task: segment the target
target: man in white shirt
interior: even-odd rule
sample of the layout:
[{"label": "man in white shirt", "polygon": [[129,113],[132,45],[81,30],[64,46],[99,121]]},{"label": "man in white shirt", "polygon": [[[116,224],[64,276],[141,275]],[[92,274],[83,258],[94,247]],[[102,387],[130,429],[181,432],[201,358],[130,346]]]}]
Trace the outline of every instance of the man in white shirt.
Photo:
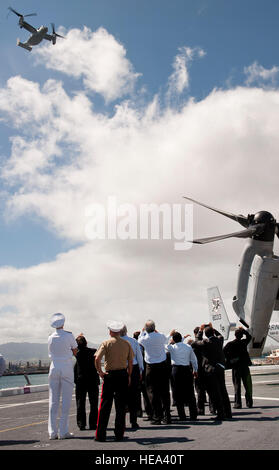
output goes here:
[{"label": "man in white shirt", "polygon": [[170,352],[172,369],[173,388],[175,396],[176,405],[179,417],[182,421],[186,420],[186,416],[184,406],[185,402],[189,406],[190,420],[197,420],[197,407],[194,389],[194,377],[197,377],[198,364],[196,356],[191,346],[182,342],[182,337],[180,333],[173,330],[170,333],[171,340],[166,349]]},{"label": "man in white shirt", "polygon": [[51,325],[56,331],[48,337],[48,348],[49,356],[52,360],[49,372],[49,414],[48,427],[49,439],[58,439],[57,419],[60,399],[60,395],[62,395],[62,410],[59,425],[59,435],[60,439],[72,438],[72,434],[68,431],[69,412],[71,404],[74,385],[74,375],[72,358],[77,352],[77,343],[72,333],[63,330],[65,319],[64,314],[57,313],[52,316]]},{"label": "man in white shirt", "polygon": [[152,408],[152,419],[150,423],[155,425],[159,425],[163,422],[165,424],[171,424],[170,409],[169,375],[166,360],[166,353],[165,346],[168,340],[168,338],[163,334],[157,332],[155,328],[155,324],[152,320],[148,320],[138,339],[139,344],[143,345],[144,351],[144,359],[146,363],[146,375],[145,379],[147,391]]},{"label": "man in white shirt", "polygon": [[127,328],[125,324],[120,333],[121,338],[129,342],[133,350],[134,354],[133,362],[133,366],[130,385],[128,391],[128,406],[130,417],[130,421],[131,427],[134,431],[139,428],[137,421],[137,401],[138,397],[137,395],[142,377],[143,369],[144,369],[142,351],[141,353],[141,348],[137,340],[127,335]]}]

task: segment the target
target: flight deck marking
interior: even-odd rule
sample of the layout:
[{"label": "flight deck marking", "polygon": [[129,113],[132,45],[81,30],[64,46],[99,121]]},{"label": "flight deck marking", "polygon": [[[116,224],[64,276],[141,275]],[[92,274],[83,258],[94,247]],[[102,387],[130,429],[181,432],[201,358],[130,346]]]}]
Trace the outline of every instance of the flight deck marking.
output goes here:
[{"label": "flight deck marking", "polygon": [[0,409],[3,409],[13,407],[26,405],[31,404],[35,404],[47,402],[49,401],[48,399],[45,399],[41,400],[29,402],[27,402],[11,404],[0,405]]},{"label": "flight deck marking", "polygon": [[[253,385],[262,384],[269,384],[278,383],[279,381],[279,380],[275,380],[259,381],[254,381],[253,379],[252,383]],[[226,384],[227,388],[229,386],[231,387],[235,385],[231,384]]]},{"label": "flight deck marking", "polygon": [[[44,420],[44,421],[37,422],[28,424],[15,427],[6,429],[0,430],[0,433],[5,432],[11,431],[23,428],[30,427],[36,425],[48,423],[48,420]],[[70,414],[69,417],[74,416],[76,416],[76,414]]]},{"label": "flight deck marking", "polygon": [[34,423],[32,423],[28,424],[19,426],[12,428],[1,430],[0,429],[0,433],[4,432],[11,431],[27,427],[34,426],[32,425],[44,424],[48,422],[48,420],[43,421]]},{"label": "flight deck marking", "polygon": [[[42,400],[26,402],[17,403],[13,404],[10,404],[0,405],[0,410],[3,409],[11,407],[21,406],[26,405],[33,404],[44,403],[49,402],[49,399],[42,399]],[[72,400],[75,400],[75,396],[74,397],[73,395]]]},{"label": "flight deck marking", "polygon": [[[272,398],[268,397],[257,397],[253,395],[253,400],[255,399],[260,400],[277,401],[279,401],[279,398],[275,398],[273,396]],[[229,395],[229,398],[235,398],[235,396],[233,395]],[[254,404],[253,408],[257,408],[256,404],[255,406]],[[244,397],[246,396],[241,396],[242,399],[246,398]]]}]

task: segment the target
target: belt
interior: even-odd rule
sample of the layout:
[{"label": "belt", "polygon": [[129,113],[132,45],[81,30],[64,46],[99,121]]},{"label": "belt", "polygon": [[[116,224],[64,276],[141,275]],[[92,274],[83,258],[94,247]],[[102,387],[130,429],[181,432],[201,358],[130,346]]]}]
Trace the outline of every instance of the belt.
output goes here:
[{"label": "belt", "polygon": [[117,369],[113,370],[107,370],[106,372],[109,374],[115,374],[120,373],[127,372],[127,369]]},{"label": "belt", "polygon": [[182,365],[172,364],[172,367],[186,368],[190,368],[190,365]]},{"label": "belt", "polygon": [[163,361],[159,363],[146,363],[146,366],[154,368],[158,367],[158,368],[163,365],[166,365],[166,360]]}]

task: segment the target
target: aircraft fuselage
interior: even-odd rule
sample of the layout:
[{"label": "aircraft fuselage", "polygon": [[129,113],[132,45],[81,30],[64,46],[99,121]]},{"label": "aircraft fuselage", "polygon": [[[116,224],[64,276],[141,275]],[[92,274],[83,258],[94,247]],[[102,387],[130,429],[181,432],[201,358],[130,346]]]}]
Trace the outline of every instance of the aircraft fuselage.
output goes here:
[{"label": "aircraft fuselage", "polygon": [[249,351],[253,357],[260,356],[262,352],[265,342],[271,317],[273,311],[278,309],[279,275],[279,258],[273,255],[273,241],[263,241],[250,239],[244,250],[240,265],[237,287],[237,293],[233,300],[233,308],[240,321],[244,326],[248,327],[253,339],[249,345]]},{"label": "aircraft fuselage", "polygon": [[41,26],[37,31],[36,33],[31,34],[31,35],[26,42],[29,46],[34,46],[39,44],[44,38],[45,34],[47,34],[48,30],[49,29],[45,26]]}]

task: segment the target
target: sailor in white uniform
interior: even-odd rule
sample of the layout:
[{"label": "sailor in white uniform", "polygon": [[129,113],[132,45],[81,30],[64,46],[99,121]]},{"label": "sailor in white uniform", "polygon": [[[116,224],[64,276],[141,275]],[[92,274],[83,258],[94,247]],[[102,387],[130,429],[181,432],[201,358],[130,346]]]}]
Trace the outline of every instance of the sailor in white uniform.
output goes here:
[{"label": "sailor in white uniform", "polygon": [[65,320],[64,314],[57,313],[52,316],[51,325],[56,331],[48,337],[48,348],[49,356],[52,360],[49,372],[49,414],[48,427],[49,439],[58,439],[57,419],[60,400],[60,395],[62,395],[62,408],[59,426],[59,439],[71,438],[73,436],[68,430],[69,413],[74,385],[73,359],[73,354],[76,355],[77,351],[77,343],[72,333],[68,332],[63,329]]}]

